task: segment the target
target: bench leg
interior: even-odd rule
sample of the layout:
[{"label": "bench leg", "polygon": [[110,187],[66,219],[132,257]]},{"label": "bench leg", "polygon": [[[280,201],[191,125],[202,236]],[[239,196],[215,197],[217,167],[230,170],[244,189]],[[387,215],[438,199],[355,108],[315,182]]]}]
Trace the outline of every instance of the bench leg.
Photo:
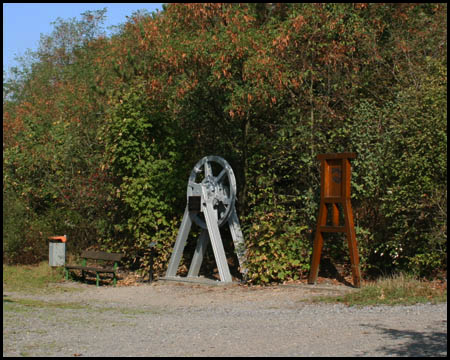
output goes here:
[{"label": "bench leg", "polygon": [[99,287],[99,275],[97,271],[96,274],[96,286]]},{"label": "bench leg", "polygon": [[116,287],[116,282],[117,282],[116,278],[116,274],[114,272],[113,274],[113,286]]},{"label": "bench leg", "polygon": [[68,280],[70,279],[71,281],[73,278],[73,277],[71,273],[70,274],[70,269],[65,268],[65,279]]},{"label": "bench leg", "polygon": [[153,270],[154,256],[153,251],[150,255],[150,259],[149,264],[150,265],[149,272],[149,283],[152,283],[153,281]]}]

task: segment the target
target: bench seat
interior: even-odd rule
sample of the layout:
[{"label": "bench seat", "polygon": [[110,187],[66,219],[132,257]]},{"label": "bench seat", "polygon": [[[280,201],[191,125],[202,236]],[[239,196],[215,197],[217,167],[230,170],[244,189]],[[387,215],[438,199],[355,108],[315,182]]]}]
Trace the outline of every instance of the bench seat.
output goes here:
[{"label": "bench seat", "polygon": [[[118,265],[121,260],[125,255],[120,253],[109,253],[101,251],[94,251],[91,250],[87,251],[83,251],[81,255],[82,260],[82,265],[75,264],[71,264],[65,265],[65,273],[67,281],[69,277],[69,270],[81,270],[84,279],[84,272],[87,271],[94,272],[96,275],[96,282],[97,288],[99,285],[99,273],[109,273],[113,274],[113,283],[116,287],[116,273],[118,269]],[[103,266],[105,267],[97,266],[87,265],[87,260],[100,260],[114,263],[113,267],[109,266]]]},{"label": "bench seat", "polygon": [[113,268],[112,268],[92,267],[79,265],[67,265],[66,268],[69,269],[74,269],[90,271],[97,272],[109,273],[113,273],[117,270]]}]

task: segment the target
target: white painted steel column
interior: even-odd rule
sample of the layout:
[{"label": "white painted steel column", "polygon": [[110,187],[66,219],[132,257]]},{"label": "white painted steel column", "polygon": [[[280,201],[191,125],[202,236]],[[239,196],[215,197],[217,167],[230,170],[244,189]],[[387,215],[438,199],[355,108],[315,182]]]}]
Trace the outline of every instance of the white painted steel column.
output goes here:
[{"label": "white painted steel column", "polygon": [[[220,278],[222,282],[232,282],[232,280],[227,261],[219,230],[216,211],[215,211],[211,202],[207,201],[205,205],[201,204],[206,207],[204,213],[208,231],[211,242],[217,265],[219,272]],[[204,188],[202,192],[205,192]]]},{"label": "white painted steel column", "polygon": [[186,206],[181,225],[179,230],[174,248],[169,263],[167,271],[166,276],[171,277],[176,276],[176,274],[183,252],[192,223],[188,209],[188,207]]}]

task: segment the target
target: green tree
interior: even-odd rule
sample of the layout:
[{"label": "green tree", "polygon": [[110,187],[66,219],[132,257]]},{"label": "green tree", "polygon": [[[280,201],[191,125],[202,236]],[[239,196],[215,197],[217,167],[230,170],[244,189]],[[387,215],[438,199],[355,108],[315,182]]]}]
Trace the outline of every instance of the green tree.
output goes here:
[{"label": "green tree", "polygon": [[103,119],[100,115],[104,105],[103,99],[95,90],[96,58],[102,55],[103,38],[98,38],[98,29],[104,17],[105,10],[92,13],[85,13],[81,21],[58,19],[55,30],[51,35],[42,37],[40,47],[33,55],[35,60],[4,85],[9,94],[4,100],[4,128],[8,140],[4,147],[4,191],[18,195],[17,201],[26,205],[26,225],[29,246],[35,249],[35,259],[46,256],[46,236],[53,234],[68,234],[70,239],[69,249],[74,251],[92,244],[98,235],[98,226],[104,219],[106,205],[103,188],[106,177],[99,167],[103,144],[97,140],[97,129]]},{"label": "green tree", "polygon": [[[185,185],[192,166],[204,155],[217,154],[227,159],[235,171],[238,187],[238,209],[248,250],[248,265],[251,282],[259,283],[294,279],[307,274],[320,194],[319,153],[355,151],[359,156],[352,162],[352,199],[362,267],[364,274],[403,270],[427,276],[446,268],[446,98],[447,4],[235,4],[203,3],[199,4],[167,4],[161,13],[136,12],[108,39],[101,34],[102,12],[85,14],[81,22],[57,20],[55,33],[42,39],[42,45],[30,65],[16,70],[16,77],[4,82],[4,191],[11,191],[9,201],[17,203],[16,211],[27,211],[27,224],[46,224],[48,231],[67,233],[67,218],[79,247],[96,244],[111,250],[125,251],[132,266],[148,272],[148,242],[158,241],[158,257],[154,268],[163,274],[185,205]],[[325,242],[325,254],[335,262],[349,263],[343,236]]]}]

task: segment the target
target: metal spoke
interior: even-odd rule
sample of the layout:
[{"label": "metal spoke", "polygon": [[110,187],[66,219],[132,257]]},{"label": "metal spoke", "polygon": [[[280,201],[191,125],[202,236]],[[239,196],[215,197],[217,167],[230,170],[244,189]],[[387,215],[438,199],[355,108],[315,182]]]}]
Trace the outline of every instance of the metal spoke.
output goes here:
[{"label": "metal spoke", "polygon": [[215,181],[216,179],[217,183],[220,183],[222,179],[227,173],[226,168],[224,168],[216,178]]},{"label": "metal spoke", "polygon": [[207,160],[204,165],[205,177],[205,178],[209,176],[210,174],[212,177],[212,169],[210,164]]}]

